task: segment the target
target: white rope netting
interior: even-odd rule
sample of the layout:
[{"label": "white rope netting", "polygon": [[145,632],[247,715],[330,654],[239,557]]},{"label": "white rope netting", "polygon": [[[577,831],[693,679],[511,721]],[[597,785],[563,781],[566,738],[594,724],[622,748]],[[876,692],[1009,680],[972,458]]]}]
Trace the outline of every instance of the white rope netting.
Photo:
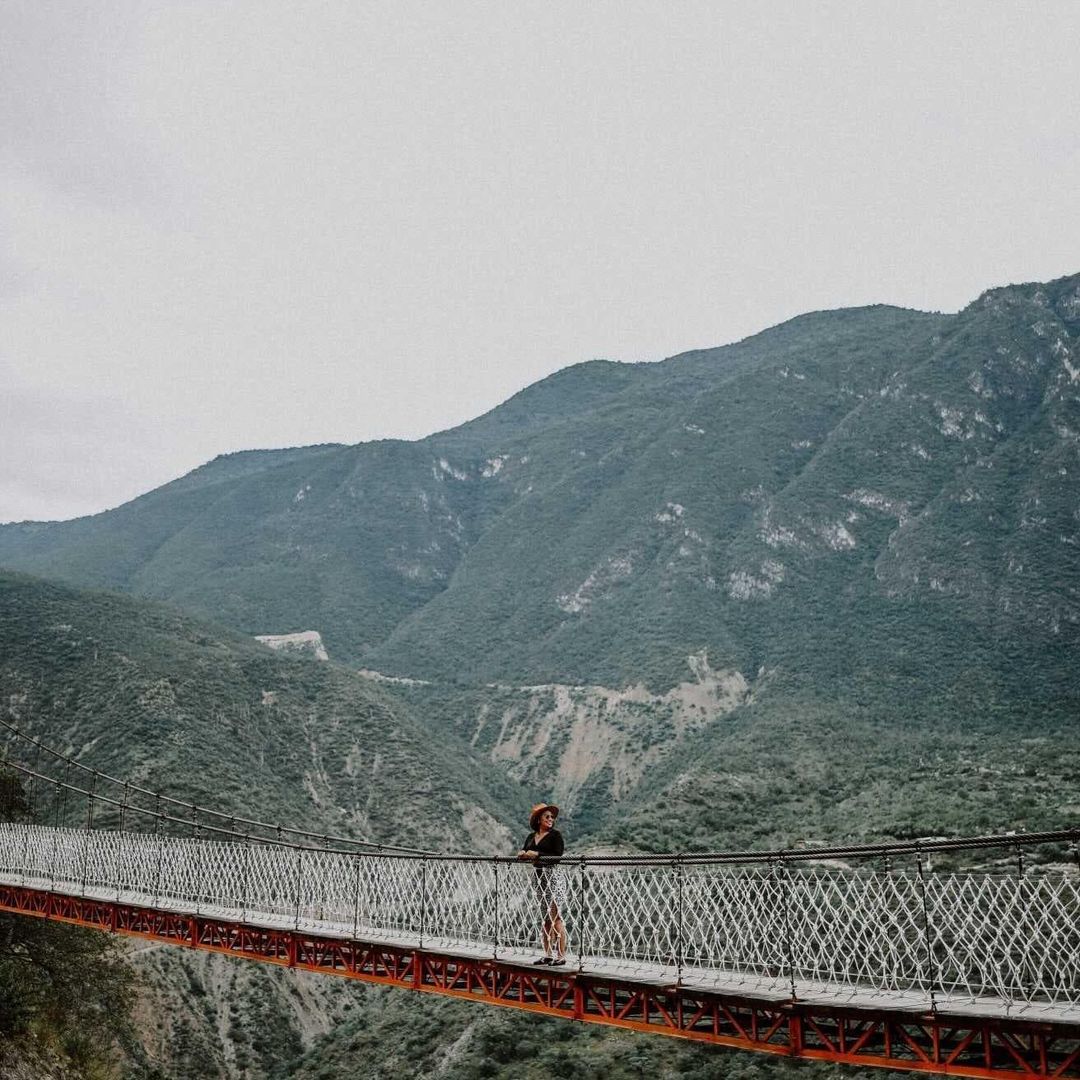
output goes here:
[{"label": "white rope netting", "polygon": [[[922,873],[783,863],[596,864],[572,860],[542,873],[561,875],[559,913],[565,924],[573,966],[703,986],[753,988],[840,998],[917,995],[940,1004],[988,1003],[1002,1010],[1043,1004],[1080,1012],[1080,881],[1075,870],[1061,868],[1045,873]],[[498,860],[463,860],[346,853],[238,840],[222,840],[0,823],[0,880],[10,884],[312,932],[524,960],[538,954],[539,926],[552,897],[533,866]]]}]

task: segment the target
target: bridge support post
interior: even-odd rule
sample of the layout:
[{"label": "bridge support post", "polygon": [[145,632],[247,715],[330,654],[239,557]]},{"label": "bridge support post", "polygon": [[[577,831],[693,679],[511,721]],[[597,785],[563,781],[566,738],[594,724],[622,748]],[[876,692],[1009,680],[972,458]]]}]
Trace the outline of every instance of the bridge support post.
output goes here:
[{"label": "bridge support post", "polygon": [[793,1009],[788,1012],[789,1049],[792,1056],[801,1056],[804,1051],[804,1046],[802,1018],[798,1012]]},{"label": "bridge support post", "polygon": [[586,989],[579,975],[575,980],[573,986],[573,1019],[580,1021],[584,1019],[585,1011],[585,995]]}]

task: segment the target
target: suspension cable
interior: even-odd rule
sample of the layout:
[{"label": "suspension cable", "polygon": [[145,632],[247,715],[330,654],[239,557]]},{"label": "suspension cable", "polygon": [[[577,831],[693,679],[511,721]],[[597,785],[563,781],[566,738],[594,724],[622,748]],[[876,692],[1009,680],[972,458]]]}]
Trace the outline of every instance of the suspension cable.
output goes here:
[{"label": "suspension cable", "polygon": [[[204,815],[220,820],[272,832],[283,833],[311,840],[329,839],[336,844],[372,848],[390,853],[437,854],[423,849],[340,836],[327,836],[323,834],[229,814],[199,806],[198,811]],[[39,757],[42,750],[64,764],[68,768],[73,767],[91,775],[94,781],[101,780],[173,806],[190,810],[192,804],[131,783],[84,764],[53,749],[32,736],[0,718],[0,727],[6,729],[18,738],[27,741],[37,748]]]},{"label": "suspension cable", "polygon": [[[808,849],[737,850],[672,854],[572,855],[537,860],[539,865],[556,864],[603,866],[668,866],[676,857],[683,866],[695,865],[806,862],[843,858],[870,859],[934,852],[955,852],[999,847],[1003,848],[1028,847],[1046,843],[1067,843],[1080,846],[1080,827],[1018,834],[995,834],[971,837],[916,840]],[[516,856],[458,854],[403,848],[387,848],[383,851],[358,851],[326,846],[326,842],[337,838],[275,826],[279,839],[256,837],[228,828],[210,824],[199,824],[199,831],[247,843],[252,841],[271,846],[366,858],[388,857],[406,860],[437,860],[449,862],[518,863]],[[3,764],[34,780],[45,782],[118,809],[123,808],[123,802],[39,773],[8,759]],[[127,811],[191,829],[192,816],[183,817],[128,804]],[[321,842],[317,845],[300,844],[279,838],[286,833],[313,837]],[[190,811],[193,804],[179,803]],[[237,824],[246,823],[246,819],[235,818]]]}]

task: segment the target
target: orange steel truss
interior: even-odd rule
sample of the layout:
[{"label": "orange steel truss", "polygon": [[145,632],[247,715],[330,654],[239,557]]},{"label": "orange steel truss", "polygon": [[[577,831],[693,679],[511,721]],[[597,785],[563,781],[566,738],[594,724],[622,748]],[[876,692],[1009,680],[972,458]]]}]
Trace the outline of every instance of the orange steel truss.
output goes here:
[{"label": "orange steel truss", "polygon": [[1080,1024],[1047,1023],[1016,1018],[980,1017],[863,1009],[790,1000],[781,1003],[699,991],[677,985],[659,986],[564,969],[558,971],[446,954],[431,950],[312,935],[301,931],[266,929],[197,914],[185,914],[0,884],[0,910],[306,970],[547,1015],[789,1057],[966,1077],[1001,1078],[1080,1078]]}]

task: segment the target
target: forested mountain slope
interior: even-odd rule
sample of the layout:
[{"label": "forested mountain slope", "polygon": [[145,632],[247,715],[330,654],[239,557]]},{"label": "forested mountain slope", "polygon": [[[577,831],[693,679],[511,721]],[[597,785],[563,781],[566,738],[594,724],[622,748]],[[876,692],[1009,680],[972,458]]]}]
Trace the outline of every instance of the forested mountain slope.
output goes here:
[{"label": "forested mountain slope", "polygon": [[935,651],[921,608],[995,635],[1072,633],[1077,619],[1075,472],[1080,276],[1045,285],[992,290],[955,317],[878,307],[807,315],[733,346],[687,354],[655,365],[584,364],[549,377],[469,425],[414,443],[388,442],[233,456],[109,513],[73,522],[0,527],[0,561],[13,568],[172,600],[251,634],[319,629],[333,656],[396,674],[473,681],[647,682],[661,688],[681,679],[686,656],[706,648],[712,665],[751,674],[776,663],[814,663],[890,642],[898,620]]},{"label": "forested mountain slope", "polygon": [[[509,640],[526,636],[527,646],[498,654],[517,679],[529,668],[545,675],[552,665],[529,654],[559,652],[559,636],[580,639],[582,619],[567,619],[566,606],[590,605],[623,571],[611,534],[631,530],[640,558],[662,559],[672,537],[653,520],[667,505],[702,484],[711,492],[732,454],[748,462],[723,482],[745,481],[723,494],[717,529],[742,520],[749,506],[740,494],[776,473],[793,475],[807,455],[783,430],[791,402],[770,399],[773,371],[796,357],[829,353],[842,373],[876,388],[895,348],[924,354],[938,318],[879,308],[809,317],[736,345],[655,365],[583,364],[547,378],[471,424],[416,443],[391,442],[233,455],[106,514],[68,523],[0,526],[0,563],[29,572],[171,600],[254,634],[317,628],[337,658],[459,674],[463,663],[490,671],[495,664],[483,638],[497,626]],[[457,631],[462,657],[414,643],[464,609],[469,616]],[[801,428],[824,427],[848,403],[828,387]],[[671,624],[670,602],[654,592],[667,583],[648,575],[642,584],[660,630]],[[723,421],[708,432],[690,415],[720,407]],[[510,626],[496,608],[509,591],[518,600]],[[598,582],[576,595],[599,558]],[[522,548],[529,550],[528,577],[520,581]],[[769,430],[757,431],[762,418],[776,417]],[[397,629],[400,634],[380,655],[378,650]],[[901,343],[882,348],[883,335]]]},{"label": "forested mountain slope", "polygon": [[[485,850],[521,817],[523,800],[495,767],[488,766],[450,734],[435,744],[407,710],[372,682],[336,665],[280,655],[245,637],[162,605],[106,592],[80,590],[18,574],[0,573],[0,717],[83,763],[169,796],[227,812],[338,835],[427,847],[443,841],[447,825]],[[12,744],[12,757],[50,772],[50,759]],[[402,790],[417,802],[406,816],[401,813]]]}]

